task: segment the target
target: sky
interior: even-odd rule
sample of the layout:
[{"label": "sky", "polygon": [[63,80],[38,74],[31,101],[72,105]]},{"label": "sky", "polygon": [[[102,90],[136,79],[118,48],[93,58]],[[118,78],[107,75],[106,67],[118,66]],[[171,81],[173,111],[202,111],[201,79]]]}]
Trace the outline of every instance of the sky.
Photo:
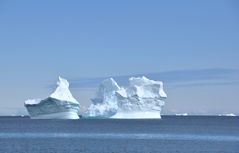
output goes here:
[{"label": "sky", "polygon": [[[169,94],[163,113],[167,114],[180,113],[203,114],[215,114],[230,113],[239,114],[239,74],[239,2],[235,0],[209,0],[193,1],[187,0],[179,1],[175,0],[165,1],[148,0],[116,1],[105,0],[99,1],[95,0],[89,1],[66,1],[60,0],[44,1],[17,0],[9,1],[1,0],[0,6],[0,115],[17,115],[27,113],[22,103],[29,98],[45,98],[53,91],[53,87],[59,75],[69,80],[71,84],[71,91],[83,107],[87,107],[95,93],[95,89],[102,79],[110,76],[119,78],[118,82],[125,82],[127,76],[145,75],[165,82],[165,91]],[[90,78],[95,84],[81,83]]]}]

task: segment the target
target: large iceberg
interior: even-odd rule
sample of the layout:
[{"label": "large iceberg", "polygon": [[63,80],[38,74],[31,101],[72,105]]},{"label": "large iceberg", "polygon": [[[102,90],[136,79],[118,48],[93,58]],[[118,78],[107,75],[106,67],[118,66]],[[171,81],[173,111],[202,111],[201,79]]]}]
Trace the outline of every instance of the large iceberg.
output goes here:
[{"label": "large iceberg", "polygon": [[94,117],[119,118],[135,119],[152,118],[161,118],[160,112],[163,105],[164,105],[164,101],[167,97],[167,96],[163,89],[163,83],[160,81],[156,81],[150,80],[145,77],[133,77],[129,79],[129,86],[125,87],[119,87],[115,81],[111,78],[103,81],[100,86],[98,91],[97,98],[93,100],[93,104],[91,104],[87,111],[86,116]]},{"label": "large iceberg", "polygon": [[167,97],[167,96],[163,89],[163,84],[161,81],[157,81],[149,80],[148,78],[144,77],[133,77],[129,79],[129,86],[125,88],[120,88],[120,90],[116,92],[116,94],[118,105],[118,109],[117,113],[111,118],[161,118],[161,114],[160,116],[162,106],[164,105],[164,101]]},{"label": "large iceberg", "polygon": [[69,89],[69,84],[67,80],[60,77],[59,76],[59,80],[57,83],[58,86],[54,92],[47,98],[43,100],[37,99],[33,99],[25,101],[25,106],[27,109],[29,114],[32,119],[79,119],[78,115],[80,110],[80,105],[77,101],[72,95]]}]

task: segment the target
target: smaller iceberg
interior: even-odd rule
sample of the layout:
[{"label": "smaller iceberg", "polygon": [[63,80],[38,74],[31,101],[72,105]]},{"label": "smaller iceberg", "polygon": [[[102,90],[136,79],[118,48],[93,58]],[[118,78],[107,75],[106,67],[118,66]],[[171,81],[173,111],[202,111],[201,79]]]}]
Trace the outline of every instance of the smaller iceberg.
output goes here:
[{"label": "smaller iceberg", "polygon": [[58,86],[54,92],[47,98],[43,100],[39,99],[32,99],[25,101],[25,106],[29,114],[32,119],[79,119],[78,115],[80,110],[80,105],[78,101],[73,97],[69,89],[69,84],[67,80],[60,77],[57,83]]},{"label": "smaller iceberg", "polygon": [[176,114],[176,116],[188,116],[188,113],[178,113],[180,114]]},{"label": "smaller iceberg", "polygon": [[235,117],[236,115],[232,113],[228,113],[230,114],[221,114],[218,116],[224,116]]}]

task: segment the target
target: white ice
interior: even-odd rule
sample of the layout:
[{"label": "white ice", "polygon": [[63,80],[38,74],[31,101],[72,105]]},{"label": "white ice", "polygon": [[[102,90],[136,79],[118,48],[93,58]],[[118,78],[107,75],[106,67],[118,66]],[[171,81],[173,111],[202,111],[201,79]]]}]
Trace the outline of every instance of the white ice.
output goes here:
[{"label": "white ice", "polygon": [[50,96],[52,98],[58,99],[59,100],[71,102],[76,103],[78,104],[77,100],[73,97],[69,89],[69,84],[67,80],[63,78],[62,79],[59,75],[59,79],[57,83],[58,87],[56,89]]},{"label": "white ice", "polygon": [[84,115],[89,117],[101,117],[122,118],[135,118],[133,119],[142,118],[161,118],[160,114],[162,106],[164,105],[164,101],[167,97],[167,96],[163,89],[163,83],[160,81],[149,80],[148,78],[144,77],[133,77],[129,79],[129,86],[123,87],[119,87],[115,80],[111,78],[104,80],[100,85],[96,97],[92,100],[93,102],[88,109]]},{"label": "white ice", "polygon": [[69,89],[69,84],[67,80],[60,77],[57,83],[57,85],[58,85],[56,89],[50,96],[45,99],[41,100],[42,99],[34,99],[25,101],[25,106],[29,114],[32,119],[79,119],[78,112],[79,114],[80,107],[79,103],[77,101],[72,95]]},{"label": "white ice", "polygon": [[237,116],[235,114],[231,113],[227,114],[221,114],[218,116]]},{"label": "white ice", "polygon": [[[57,87],[56,89],[49,97],[53,98],[58,100],[71,102],[73,103],[80,104],[77,101],[72,95],[69,89],[69,82],[65,79],[59,76],[59,80],[57,82]],[[25,104],[31,105],[38,104],[41,102],[41,99],[30,99],[25,101]]]},{"label": "white ice", "polygon": [[188,113],[179,113],[177,114],[175,115],[177,116],[188,116]]},{"label": "white ice", "polygon": [[106,118],[104,117],[109,117],[115,114],[118,108],[117,101],[115,96],[115,92],[119,90],[120,88],[116,82],[112,77],[101,82],[98,88],[98,90],[94,99],[92,99],[92,103],[87,110],[83,115],[85,117],[101,117]]},{"label": "white ice", "polygon": [[144,111],[146,112],[142,111],[143,112],[138,111],[140,112],[119,112],[110,118],[115,119],[161,119],[161,115],[160,112],[154,111]]}]

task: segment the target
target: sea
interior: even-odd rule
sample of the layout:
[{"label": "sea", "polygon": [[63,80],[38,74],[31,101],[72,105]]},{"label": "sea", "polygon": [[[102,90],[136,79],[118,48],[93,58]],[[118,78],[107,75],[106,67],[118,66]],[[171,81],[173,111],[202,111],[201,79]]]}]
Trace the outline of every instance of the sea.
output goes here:
[{"label": "sea", "polygon": [[69,120],[32,120],[27,117],[0,117],[0,153],[239,153],[239,117],[219,116],[162,116],[162,119],[146,120],[125,120],[121,119],[117,120],[107,119],[91,119]]}]

